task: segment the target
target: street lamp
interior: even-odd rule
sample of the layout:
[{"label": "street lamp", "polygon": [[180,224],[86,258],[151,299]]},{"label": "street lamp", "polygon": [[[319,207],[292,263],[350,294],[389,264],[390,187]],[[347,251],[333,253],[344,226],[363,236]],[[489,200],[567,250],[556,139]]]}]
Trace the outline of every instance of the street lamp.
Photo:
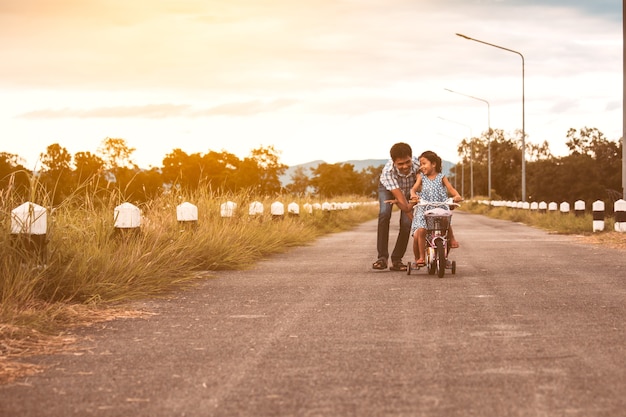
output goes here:
[{"label": "street lamp", "polygon": [[[470,152],[470,189],[471,199],[473,200],[474,196],[473,177],[473,145],[472,130],[470,126],[457,121],[448,119],[438,116],[439,119],[457,124],[467,127],[469,130]],[[464,181],[462,184],[462,190],[464,187]],[[463,190],[461,194],[464,194]]]},{"label": "street lamp", "polygon": [[491,179],[491,138],[490,115],[490,104],[487,100],[473,96],[465,94],[446,88],[443,88],[447,91],[477,100],[481,101],[487,104],[488,114],[488,198],[491,199],[491,190],[492,186]]},{"label": "street lamp", "polygon": [[525,156],[525,102],[524,71],[524,56],[520,52],[507,48],[473,38],[467,36],[462,34],[456,33],[456,35],[465,39],[488,45],[496,48],[511,52],[517,54],[521,57],[522,63],[522,159],[521,163],[522,167],[522,191],[521,189],[522,197],[522,201],[526,202],[526,179]]}]

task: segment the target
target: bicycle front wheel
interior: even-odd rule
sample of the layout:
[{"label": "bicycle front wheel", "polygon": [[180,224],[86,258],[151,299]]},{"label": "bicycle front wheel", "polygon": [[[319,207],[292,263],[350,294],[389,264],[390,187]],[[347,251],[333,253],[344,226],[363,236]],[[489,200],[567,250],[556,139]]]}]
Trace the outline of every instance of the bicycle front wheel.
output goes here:
[{"label": "bicycle front wheel", "polygon": [[437,267],[438,277],[443,278],[445,274],[446,260],[446,256],[445,247],[441,239],[436,240],[436,251]]},{"label": "bicycle front wheel", "polygon": [[434,275],[436,271],[436,249],[432,247],[428,246],[426,251],[427,255],[426,258],[426,262],[428,270],[429,275]]}]

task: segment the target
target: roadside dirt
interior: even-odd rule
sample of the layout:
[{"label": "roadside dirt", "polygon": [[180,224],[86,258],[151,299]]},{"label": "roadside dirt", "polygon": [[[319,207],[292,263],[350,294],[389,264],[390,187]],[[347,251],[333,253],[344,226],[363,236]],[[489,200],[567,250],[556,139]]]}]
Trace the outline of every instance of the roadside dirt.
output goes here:
[{"label": "roadside dirt", "polygon": [[620,233],[613,231],[609,232],[603,232],[596,234],[585,236],[581,236],[580,240],[586,243],[597,245],[603,245],[609,248],[617,249],[626,250],[626,233]]}]

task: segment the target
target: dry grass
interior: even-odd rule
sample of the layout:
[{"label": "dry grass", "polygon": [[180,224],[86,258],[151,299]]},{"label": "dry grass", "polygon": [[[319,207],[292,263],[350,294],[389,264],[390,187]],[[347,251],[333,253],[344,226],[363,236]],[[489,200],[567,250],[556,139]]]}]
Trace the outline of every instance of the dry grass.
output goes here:
[{"label": "dry grass", "polygon": [[[146,317],[153,314],[145,311],[129,310],[123,307],[97,307],[78,304],[68,305],[59,305],[33,308],[33,315],[38,316],[42,310],[58,313],[55,319],[55,326],[58,330],[54,332],[45,332],[39,331],[27,324],[23,325],[0,324],[0,384],[6,384],[14,381],[19,378],[39,373],[45,370],[42,366],[24,361],[27,358],[38,355],[50,355],[65,352],[78,352],[76,345],[76,337],[67,333],[71,328],[91,326],[96,323],[114,320],[113,319]],[[20,312],[20,317],[28,316],[28,312]]]},{"label": "dry grass", "polygon": [[591,244],[600,245],[616,249],[626,249],[626,233],[614,232],[614,222],[612,218],[605,219],[605,231],[601,232],[593,232],[592,228],[593,224],[593,219],[590,213],[581,216],[577,216],[573,214],[549,213],[538,213],[514,208],[502,207],[495,208],[482,204],[469,202],[462,205],[461,210],[503,220],[508,220],[522,223],[545,230],[552,233],[571,235],[575,235],[579,241]]},{"label": "dry grass", "polygon": [[[0,235],[0,364],[0,384],[12,381],[19,377],[40,372],[41,368],[27,362],[26,358],[68,351],[75,348],[75,339],[67,331],[73,328],[113,319],[142,316],[149,313],[133,311],[128,301],[164,296],[197,282],[204,271],[246,268],[265,256],[284,251],[290,247],[308,244],[320,235],[345,230],[376,216],[377,206],[362,205],[360,209],[337,211],[330,215],[319,211],[276,221],[267,212],[259,218],[249,218],[246,208],[252,197],[246,195],[226,196],[202,192],[192,196],[168,195],[142,206],[142,220],[140,234],[113,235],[113,209],[118,203],[114,193],[102,201],[74,198],[49,211],[46,263],[17,246],[5,235]],[[191,201],[198,206],[199,218],[195,228],[182,227],[175,219],[175,207],[183,201]],[[11,209],[21,203],[8,198],[0,201],[0,225],[8,229]],[[235,217],[227,219],[220,217],[219,204],[227,200],[237,201],[241,208]],[[265,207],[275,200],[267,198],[262,201]],[[359,201],[348,197],[344,201]]]}]

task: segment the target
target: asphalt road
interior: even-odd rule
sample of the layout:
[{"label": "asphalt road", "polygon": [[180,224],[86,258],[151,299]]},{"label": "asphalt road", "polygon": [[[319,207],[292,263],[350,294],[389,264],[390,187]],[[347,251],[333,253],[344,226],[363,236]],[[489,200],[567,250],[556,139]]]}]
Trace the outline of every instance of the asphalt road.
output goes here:
[{"label": "asphalt road", "polygon": [[242,272],[225,272],[172,299],[146,301],[135,306],[158,314],[148,318],[118,320],[77,331],[81,351],[30,359],[47,367],[47,371],[0,387],[0,416],[31,417],[54,416],[364,416],[626,416],[626,252],[582,244],[573,237],[554,235],[518,224],[457,212],[452,220],[462,247],[451,254],[457,262],[457,273],[440,279],[421,270],[410,274],[370,269],[375,257],[376,221],[368,222],[352,231],[323,237],[310,246],[293,249]]}]

